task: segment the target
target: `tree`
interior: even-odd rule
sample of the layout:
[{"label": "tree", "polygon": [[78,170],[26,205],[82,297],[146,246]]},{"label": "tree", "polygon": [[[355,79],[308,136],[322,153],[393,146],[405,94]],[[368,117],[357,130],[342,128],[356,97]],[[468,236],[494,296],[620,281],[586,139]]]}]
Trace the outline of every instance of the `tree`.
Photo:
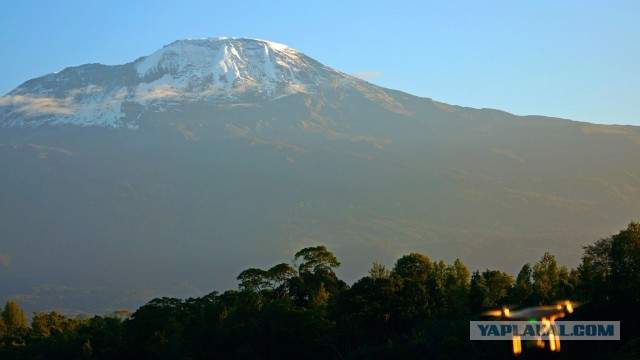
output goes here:
[{"label": "tree", "polygon": [[390,275],[390,271],[382,264],[377,261],[372,262],[372,267],[369,271],[369,277],[373,279],[379,279],[388,278]]},{"label": "tree", "polygon": [[612,283],[615,285],[614,289],[616,297],[635,304],[640,304],[640,223],[635,222],[631,222],[625,230],[621,230],[618,234],[612,237],[610,254],[611,276]]},{"label": "tree", "polygon": [[333,273],[333,268],[340,266],[340,262],[337,259],[334,254],[327,250],[326,246],[318,246],[316,247],[311,247],[305,248],[297,252],[295,255],[294,261],[303,260],[299,266],[299,270],[300,274],[307,273],[317,273],[322,272]]},{"label": "tree", "polygon": [[583,270],[591,275],[588,280],[591,280],[593,276],[597,275],[605,278],[610,275],[612,266],[611,251],[613,241],[613,237],[606,237],[608,238],[603,238],[597,241],[592,245],[584,246],[584,253],[582,257],[582,262]]},{"label": "tree", "polygon": [[246,290],[250,291],[257,292],[265,288],[269,284],[267,271],[260,269],[255,268],[251,268],[241,272],[237,277],[237,279],[240,283],[239,286],[241,290]]},{"label": "tree", "polygon": [[632,222],[617,234],[597,241],[593,245],[585,246],[581,264],[578,268],[579,278],[579,290],[583,298],[587,299],[596,304],[603,304],[611,302],[623,303],[629,306],[633,304],[640,304],[640,223]]},{"label": "tree", "polygon": [[640,333],[634,325],[640,317],[640,223],[632,222],[617,234],[600,240],[594,244],[586,247],[579,269],[579,288],[581,294],[591,310],[596,313],[613,318],[622,318],[630,320],[621,324],[621,332],[628,339],[639,335]]},{"label": "tree", "polygon": [[311,292],[309,296],[309,306],[312,308],[322,308],[326,307],[329,297],[329,293],[325,289],[324,283],[320,283],[320,287],[316,290]]},{"label": "tree", "polygon": [[389,336],[397,327],[404,302],[399,299],[401,290],[395,278],[389,277],[376,277],[366,276],[354,283],[341,299],[339,310],[343,318],[342,323],[352,327],[348,335],[356,341],[379,343],[384,343]]},{"label": "tree", "polygon": [[24,310],[20,308],[18,304],[12,301],[6,302],[6,304],[4,309],[2,313],[2,319],[6,327],[7,334],[15,334],[22,330],[27,330],[27,322]]},{"label": "tree", "polygon": [[571,273],[567,267],[563,265],[559,268],[558,273],[558,284],[556,292],[556,296],[561,299],[566,299],[574,297],[574,282],[571,277]]},{"label": "tree", "polygon": [[443,260],[433,263],[433,271],[431,275],[427,280],[427,285],[429,293],[430,303],[430,314],[436,315],[441,314],[446,311],[447,307],[446,290],[447,282],[451,268],[446,265]]},{"label": "tree", "polygon": [[347,286],[343,281],[339,280],[333,269],[340,266],[340,263],[332,252],[331,252],[324,246],[304,248],[296,253],[294,259],[294,263],[299,263],[299,276],[290,279],[289,284],[290,292],[297,305],[305,307],[320,303],[316,299],[325,298],[328,300],[335,294],[347,288]]},{"label": "tree", "polygon": [[514,280],[512,276],[498,270],[485,270],[482,275],[488,290],[484,303],[485,307],[497,307],[503,305],[507,301],[508,295],[514,283]]},{"label": "tree", "polygon": [[595,303],[602,303],[606,301],[610,288],[608,281],[611,274],[611,250],[613,239],[611,236],[597,241],[594,244],[583,247],[584,251],[581,263],[578,268],[579,283],[579,287],[578,291],[582,299],[591,301]]},{"label": "tree", "polygon": [[[392,278],[394,282],[398,283],[399,288],[396,306],[396,312],[400,321],[408,327],[425,320],[430,316],[430,310],[436,307],[435,303],[431,304],[433,300],[432,295],[438,286],[434,276],[434,266],[429,258],[423,254],[415,253],[410,253],[409,255],[405,255],[398,259],[391,273]],[[429,279],[432,283],[427,283]]]},{"label": "tree", "polygon": [[405,255],[398,259],[391,273],[391,275],[399,278],[405,281],[409,280],[423,282],[433,274],[434,268],[430,259],[425,255],[417,253],[410,253],[409,255]]},{"label": "tree", "polygon": [[272,268],[267,271],[267,279],[272,289],[277,291],[277,298],[284,298],[288,294],[289,284],[291,279],[297,276],[297,271],[292,267],[288,264],[282,263],[272,267]]},{"label": "tree", "polygon": [[533,286],[535,298],[540,305],[557,299],[557,289],[559,288],[560,282],[558,267],[554,256],[548,252],[545,252],[540,261],[534,265],[532,277],[533,277],[534,282]]},{"label": "tree", "polygon": [[462,262],[460,259],[456,259],[453,265],[447,267],[447,275],[445,287],[445,293],[447,308],[448,311],[453,311],[457,313],[467,313],[468,308],[470,285],[470,273],[467,267]]},{"label": "tree", "polygon": [[528,304],[530,298],[533,294],[533,288],[532,279],[533,271],[531,265],[527,262],[521,269],[516,278],[516,282],[512,291],[512,302],[516,304],[522,304],[520,305]]},{"label": "tree", "polygon": [[57,334],[69,333],[75,329],[78,325],[80,321],[69,319],[65,316],[54,311],[48,314],[42,312],[34,314],[31,324],[31,332],[37,337],[45,338]]},{"label": "tree", "polygon": [[281,263],[266,271],[261,269],[251,268],[243,271],[238,275],[237,279],[240,283],[239,286],[240,290],[244,290],[254,292],[262,292],[263,290],[267,290],[267,292],[275,292],[275,298],[283,298],[288,293],[289,285],[289,281],[298,274],[295,269],[286,263]]},{"label": "tree", "polygon": [[471,279],[471,284],[470,295],[472,302],[472,311],[477,312],[484,309],[491,309],[500,307],[506,304],[510,292],[514,283],[513,277],[501,271],[488,269],[483,272],[475,271]]}]

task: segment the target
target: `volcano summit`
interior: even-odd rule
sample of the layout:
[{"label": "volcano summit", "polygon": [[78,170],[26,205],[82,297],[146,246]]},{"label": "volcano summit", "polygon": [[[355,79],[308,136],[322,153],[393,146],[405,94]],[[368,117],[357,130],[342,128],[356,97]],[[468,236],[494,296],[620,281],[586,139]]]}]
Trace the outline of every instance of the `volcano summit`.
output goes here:
[{"label": "volcano summit", "polygon": [[215,104],[230,104],[261,100],[273,100],[296,94],[317,94],[330,87],[354,88],[358,80],[320,64],[307,56],[283,45],[261,40],[226,38],[177,41],[148,56],[122,66],[107,66],[99,64],[92,64],[71,68],[27,82],[8,94],[3,100],[2,125],[9,126],[73,125],[113,127],[137,127],[137,119],[147,112],[169,111],[189,103],[200,102]]}]

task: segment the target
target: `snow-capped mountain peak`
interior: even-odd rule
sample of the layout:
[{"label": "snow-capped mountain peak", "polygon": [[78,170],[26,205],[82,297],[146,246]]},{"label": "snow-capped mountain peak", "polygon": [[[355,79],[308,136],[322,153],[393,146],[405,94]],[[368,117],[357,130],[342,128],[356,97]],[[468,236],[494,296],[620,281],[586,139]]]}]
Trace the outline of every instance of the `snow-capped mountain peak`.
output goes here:
[{"label": "snow-capped mountain peak", "polygon": [[262,40],[219,37],[220,38],[192,39],[177,41],[164,47],[152,54],[137,61],[135,66],[139,76],[143,77],[154,71],[158,71],[162,68],[176,70],[184,69],[190,65],[200,65],[208,67],[215,66],[210,70],[221,69],[226,72],[229,64],[233,64],[237,61],[246,63],[246,55],[263,56],[265,60],[269,59],[269,51],[282,52],[287,50],[298,53],[284,45]]},{"label": "snow-capped mountain peak", "polygon": [[0,126],[24,126],[35,127],[45,124],[56,125],[65,124],[113,127],[137,127],[137,119],[146,112],[168,111],[184,103],[203,101],[210,103],[231,103],[247,98],[272,100],[298,93],[314,93],[326,86],[347,85],[360,81],[319,63],[299,52],[282,44],[256,39],[219,37],[215,38],[182,40],[176,41],[149,55],[127,64],[112,66],[92,64],[75,67],[28,81],[0,100]]},{"label": "snow-capped mountain peak", "polygon": [[158,76],[168,76],[165,80],[175,84],[198,84],[202,87],[211,88],[212,83],[214,89],[232,89],[237,82],[248,84],[262,84],[266,93],[273,93],[276,83],[297,82],[293,69],[300,64],[299,58],[303,55],[283,45],[261,40],[229,38],[214,38],[209,39],[177,41],[136,62],[135,67],[138,75],[142,80],[157,79]]}]

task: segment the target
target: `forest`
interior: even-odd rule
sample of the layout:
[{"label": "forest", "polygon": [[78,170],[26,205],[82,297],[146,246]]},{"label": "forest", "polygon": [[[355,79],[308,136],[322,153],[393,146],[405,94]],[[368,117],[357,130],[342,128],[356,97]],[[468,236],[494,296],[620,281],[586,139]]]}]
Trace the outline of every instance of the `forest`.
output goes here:
[{"label": "forest", "polygon": [[503,307],[553,304],[557,301],[569,299],[581,305],[566,320],[621,321],[621,341],[563,341],[561,352],[553,353],[540,348],[525,349],[517,358],[600,359],[639,359],[640,353],[640,222],[631,222],[626,229],[583,247],[580,265],[572,269],[558,265],[554,256],[547,252],[537,262],[524,264],[515,277],[499,270],[490,269],[471,271],[458,259],[451,264],[417,253],[401,256],[390,269],[374,261],[368,274],[350,286],[339,279],[334,271],[341,263],[330,250],[323,246],[305,248],[294,254],[293,265],[282,263],[267,269],[249,268],[237,275],[238,288],[220,293],[214,292],[197,299],[155,298],[132,313],[117,312],[111,315],[77,319],[54,312],[34,313],[30,324],[19,304],[10,301],[0,308],[0,359],[201,359],[205,358],[252,359],[299,358],[308,359],[512,359],[511,344],[506,341],[469,341],[469,321],[483,319],[482,312]]}]

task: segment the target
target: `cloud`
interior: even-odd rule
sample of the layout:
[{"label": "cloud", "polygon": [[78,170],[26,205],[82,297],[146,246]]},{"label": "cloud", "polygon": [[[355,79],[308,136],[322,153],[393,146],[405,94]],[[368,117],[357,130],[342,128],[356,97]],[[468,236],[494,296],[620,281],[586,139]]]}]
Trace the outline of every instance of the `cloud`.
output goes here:
[{"label": "cloud", "polygon": [[355,136],[351,138],[352,143],[353,142],[364,142],[369,144],[381,150],[392,143],[391,141],[384,139],[377,138],[364,136]]},{"label": "cloud", "polygon": [[138,97],[143,100],[149,100],[160,99],[168,97],[176,97],[180,95],[175,91],[173,85],[161,85],[156,87],[149,89],[145,91],[140,91],[136,93]]},{"label": "cloud", "polygon": [[127,99],[141,102],[169,98],[179,99],[193,94],[181,92],[171,85],[164,84],[156,86],[142,88],[132,93],[130,89],[120,89],[114,92],[105,92],[104,88],[96,85],[92,85],[68,90],[60,96],[46,96],[34,94],[8,95],[0,98],[0,107],[7,107],[9,111],[24,119],[35,118],[43,116],[85,116],[89,113],[96,110],[102,113],[108,112],[116,114],[122,111],[118,105]]},{"label": "cloud", "polygon": [[6,253],[0,252],[0,266],[7,267],[9,267],[12,263],[12,261],[10,255]]},{"label": "cloud", "polygon": [[36,97],[28,95],[20,95],[10,96],[11,95],[0,98],[0,106],[15,106],[17,111],[23,113],[29,117],[43,115],[64,115],[73,114],[72,101],[74,100],[70,97],[61,99],[50,97]]},{"label": "cloud", "polygon": [[352,74],[354,76],[362,79],[366,79],[383,75],[383,73],[382,72],[374,71],[365,71],[361,72],[356,72]]},{"label": "cloud", "polygon": [[78,95],[87,95],[100,92],[103,91],[103,88],[99,86],[93,85],[89,85],[89,86],[82,88],[78,88],[70,90],[67,94],[67,98],[70,97],[74,97]]},{"label": "cloud", "polygon": [[0,106],[12,106],[16,107],[15,111],[22,113],[26,117],[32,117],[44,115],[70,115],[76,113],[77,109],[79,105],[76,98],[80,98],[102,91],[101,87],[94,85],[89,85],[87,87],[72,89],[67,92],[63,98],[49,97],[44,97],[29,95],[10,95],[0,98]]}]

